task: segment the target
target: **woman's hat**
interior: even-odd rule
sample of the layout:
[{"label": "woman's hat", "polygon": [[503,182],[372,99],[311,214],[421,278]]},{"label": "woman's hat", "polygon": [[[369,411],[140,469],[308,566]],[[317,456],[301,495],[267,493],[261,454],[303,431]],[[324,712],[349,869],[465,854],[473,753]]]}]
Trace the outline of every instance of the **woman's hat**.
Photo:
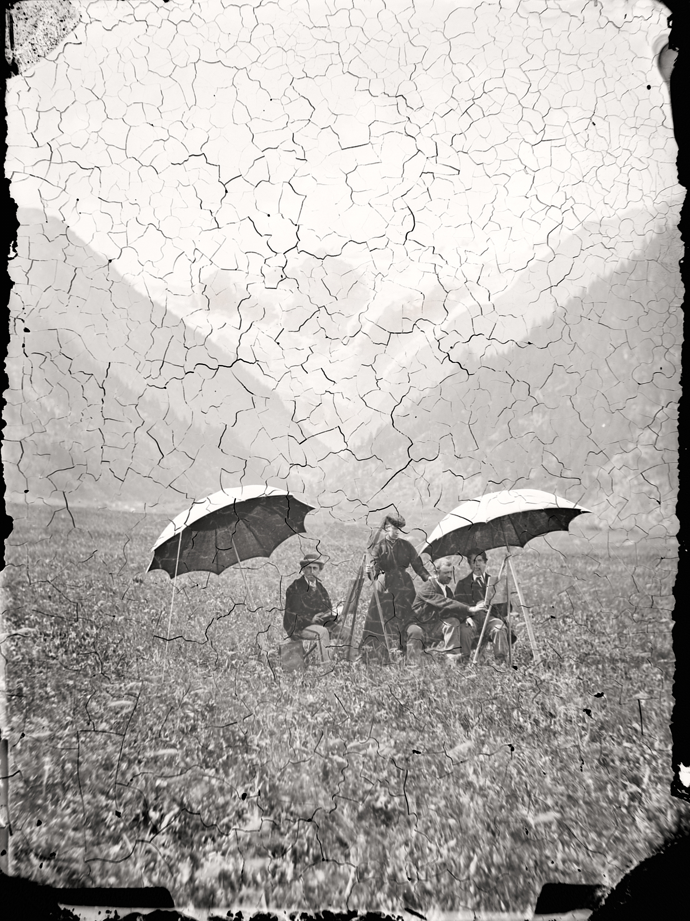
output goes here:
[{"label": "woman's hat", "polygon": [[405,528],[406,524],[404,517],[397,515],[388,515],[384,520],[382,527],[384,528],[389,524],[398,529],[401,530]]},{"label": "woman's hat", "polygon": [[324,563],[321,558],[320,554],[314,553],[306,553],[304,557],[300,562],[300,569],[303,569],[308,566],[312,564],[317,564],[323,570]]}]

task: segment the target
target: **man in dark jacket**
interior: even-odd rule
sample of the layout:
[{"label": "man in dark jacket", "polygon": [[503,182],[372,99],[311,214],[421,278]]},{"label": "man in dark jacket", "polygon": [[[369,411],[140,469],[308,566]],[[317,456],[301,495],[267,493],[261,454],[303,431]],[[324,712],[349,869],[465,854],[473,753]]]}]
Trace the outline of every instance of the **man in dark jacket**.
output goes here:
[{"label": "man in dark jacket", "polygon": [[335,622],[329,595],[319,578],[324,564],[317,553],[307,553],[300,563],[302,575],[287,587],[283,625],[289,638],[308,641],[316,640],[322,662],[329,662],[330,635],[326,626]]},{"label": "man in dark jacket", "polygon": [[[488,607],[496,592],[497,579],[487,573],[487,553],[475,549],[468,552],[467,557],[471,572],[456,584],[454,595],[456,600],[468,605],[475,605],[481,600],[485,600]],[[485,609],[472,616],[474,637],[479,638],[488,612],[489,616],[481,646],[491,639],[495,657],[499,661],[505,661],[508,651],[508,641],[506,627],[503,619],[494,615],[502,613],[507,606],[503,604],[494,604],[490,613]]]},{"label": "man in dark jacket", "polygon": [[450,585],[454,567],[449,559],[443,558],[435,562],[435,574],[417,592],[413,606],[415,621],[407,630],[407,640],[408,660],[419,661],[423,647],[443,641],[438,651],[446,654],[450,661],[470,660],[474,629],[472,617],[486,611],[483,598],[471,606],[464,602],[455,600]]},{"label": "man in dark jacket", "polygon": [[[407,570],[410,566],[423,581],[429,580],[429,575],[412,544],[400,537],[400,532],[405,526],[405,519],[397,514],[385,517],[383,527],[384,537],[371,548],[366,569],[368,577],[374,582],[374,589],[367,614],[360,649],[367,658],[388,661],[387,639],[394,653],[403,654],[407,628],[415,620],[412,608],[415,597],[415,586]],[[381,624],[382,618],[385,626],[385,636]]]}]

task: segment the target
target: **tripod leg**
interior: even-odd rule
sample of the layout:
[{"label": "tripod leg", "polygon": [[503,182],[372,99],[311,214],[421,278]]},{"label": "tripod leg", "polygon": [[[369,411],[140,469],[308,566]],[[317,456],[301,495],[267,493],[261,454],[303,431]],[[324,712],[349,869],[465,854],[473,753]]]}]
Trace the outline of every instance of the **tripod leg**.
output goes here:
[{"label": "tripod leg", "polygon": [[[367,556],[372,547],[375,547],[379,540],[383,531],[383,524],[376,531],[375,535],[370,541],[367,548],[363,556],[356,580],[356,584],[353,584],[353,588],[352,597],[348,597],[348,603],[353,607],[352,622],[348,642],[348,652],[347,657],[349,662],[354,661],[356,653],[354,645],[353,645],[358,604],[363,586],[367,567]],[[383,630],[383,618],[381,610],[381,606],[377,595],[376,599]],[[346,605],[345,618],[349,612],[349,608]]]},{"label": "tripod leg", "polygon": [[520,607],[523,614],[528,635],[535,663],[539,662],[539,658],[531,616],[524,602],[524,599],[512,565],[512,561],[508,560],[512,577],[517,593]]},{"label": "tripod leg", "polygon": [[481,647],[482,642],[483,638],[489,618],[490,614],[491,606],[489,606],[484,619],[482,626],[482,628],[477,646],[475,650],[474,657],[471,665],[476,665]]},{"label": "tripod leg", "polygon": [[352,622],[346,637],[346,653],[347,661],[352,662],[355,656],[355,652],[353,644],[357,615],[357,611],[358,607],[362,584],[362,580],[360,578],[353,590],[353,596],[350,602],[352,610]]},{"label": "tripod leg", "polygon": [[[350,586],[341,614],[342,618],[340,628],[340,635],[346,643],[346,657],[349,662],[353,661],[355,654],[352,643],[353,643],[358,607],[363,582],[366,557],[364,556],[356,576]],[[351,624],[347,632],[345,628],[351,615]]]},{"label": "tripod leg", "polygon": [[391,647],[385,625],[382,608],[379,596],[377,581],[374,581],[374,593],[382,630],[384,640],[388,653],[390,662],[393,663],[394,659]]}]

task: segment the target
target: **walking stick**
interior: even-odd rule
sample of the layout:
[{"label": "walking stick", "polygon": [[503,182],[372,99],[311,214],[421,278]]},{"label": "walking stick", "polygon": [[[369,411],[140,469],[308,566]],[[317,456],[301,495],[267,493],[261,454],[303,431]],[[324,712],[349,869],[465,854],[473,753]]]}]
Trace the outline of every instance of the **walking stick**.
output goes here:
[{"label": "walking stick", "polygon": [[232,545],[240,570],[244,583],[247,596],[252,607],[255,611],[258,610],[253,598],[242,562],[238,553],[235,542],[234,537],[232,539]]},{"label": "walking stick", "polygon": [[175,572],[173,578],[173,585],[170,610],[169,615],[166,638],[166,645],[164,651],[164,674],[167,666],[167,655],[173,611],[177,576],[180,556],[182,535],[183,531],[180,530],[179,535],[176,559],[175,568]]},{"label": "walking stick", "polygon": [[[476,665],[479,653],[481,649],[482,640],[488,623],[491,609],[493,605],[493,597],[492,601],[489,605],[483,622],[479,640],[476,648],[472,665]],[[487,574],[487,584],[485,594],[485,604],[488,598],[489,589],[491,586],[490,578]],[[504,559],[501,565],[497,579],[497,582],[499,582],[506,564],[506,560]]]}]

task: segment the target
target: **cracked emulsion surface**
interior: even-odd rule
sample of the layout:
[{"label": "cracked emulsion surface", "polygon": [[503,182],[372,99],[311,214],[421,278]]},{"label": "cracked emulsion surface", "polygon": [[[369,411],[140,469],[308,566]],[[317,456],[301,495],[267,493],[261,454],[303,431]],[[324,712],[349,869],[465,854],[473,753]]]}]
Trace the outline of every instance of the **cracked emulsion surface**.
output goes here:
[{"label": "cracked emulsion surface", "polygon": [[[10,271],[13,285],[3,455],[15,530],[7,546],[16,625],[36,628],[40,677],[65,715],[63,739],[40,741],[53,716],[31,696],[30,643],[16,639],[9,702],[18,764],[16,861],[38,878],[118,885],[160,884],[197,902],[398,908],[524,906],[544,880],[614,882],[662,836],[674,808],[667,804],[670,616],[676,556],[677,434],[681,332],[678,216],[681,202],[668,92],[653,57],[669,11],[656,1],[284,0],[280,2],[76,1],[27,7],[16,31],[19,72],[8,85],[8,174],[21,225]],[[407,517],[416,546],[460,500],[519,486],[548,490],[592,510],[572,527],[516,554],[541,645],[555,672],[501,685],[510,716],[494,714],[491,682],[473,699],[463,676],[356,673],[290,684],[253,651],[278,647],[283,593],[308,548],[326,551],[324,578],[334,601],[343,600],[373,526],[394,506]],[[170,615],[171,581],[146,570],[150,548],[170,517],[219,488],[266,482],[313,500],[306,535],[247,565],[259,611],[247,610],[241,574],[181,576]],[[565,717],[574,700],[576,712],[613,720],[614,751],[626,753],[608,767],[587,722],[548,795],[504,754],[521,734],[575,739]],[[466,793],[442,792],[457,759],[416,770],[413,751],[460,751]],[[641,798],[622,803],[642,830],[631,852],[619,840],[612,798],[631,788]],[[553,720],[520,728],[521,710],[543,680]],[[93,772],[77,792],[68,760],[86,745]],[[641,720],[646,705],[653,747],[615,735]],[[82,838],[73,840],[60,823],[60,801],[81,815]],[[582,757],[605,794],[586,794]],[[387,812],[404,801],[407,826],[401,831]],[[481,767],[466,764],[464,744],[484,753]],[[381,696],[386,728],[370,731]],[[553,824],[568,813],[580,835]],[[197,684],[207,710],[188,703]],[[592,649],[610,657],[588,670]],[[424,713],[440,693],[443,713]],[[367,839],[371,815],[384,831]],[[441,812],[443,829],[421,826]],[[582,784],[568,804],[561,790]],[[193,821],[217,830],[205,839]]]}]

